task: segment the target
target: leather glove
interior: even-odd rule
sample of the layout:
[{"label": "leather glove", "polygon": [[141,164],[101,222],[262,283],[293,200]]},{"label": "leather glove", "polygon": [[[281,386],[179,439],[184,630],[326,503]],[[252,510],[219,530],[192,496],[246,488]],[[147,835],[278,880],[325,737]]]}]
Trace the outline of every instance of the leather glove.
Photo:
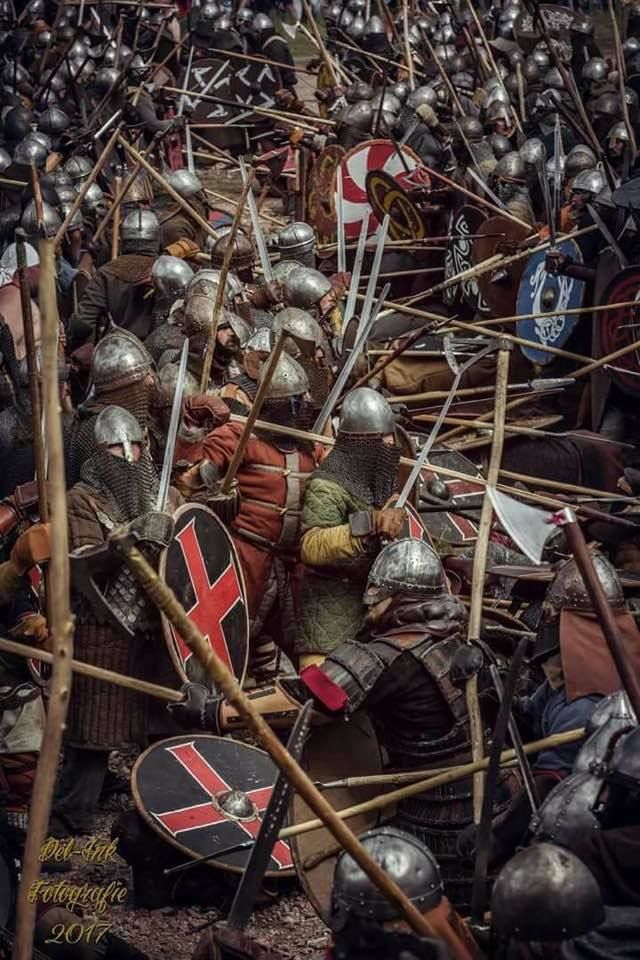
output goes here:
[{"label": "leather glove", "polygon": [[475,823],[471,823],[459,832],[456,841],[456,851],[459,857],[464,861],[468,863],[474,863],[476,855],[476,847],[478,827]]},{"label": "leather glove", "polygon": [[173,538],[175,526],[173,519],[169,514],[158,511],[147,511],[125,525],[127,530],[134,534],[139,541],[157,546],[166,547]]},{"label": "leather glove", "polygon": [[376,535],[382,538],[392,540],[396,539],[399,535],[406,520],[406,512],[404,509],[392,508],[387,508],[382,510],[374,510],[371,512],[373,531]]},{"label": "leather glove", "polygon": [[546,272],[557,277],[561,272],[570,262],[570,258],[566,255],[557,251],[553,251],[546,254],[545,259],[545,268]]},{"label": "leather glove", "polygon": [[229,408],[223,400],[211,394],[199,394],[185,398],[183,406],[183,417],[185,425],[189,427],[206,427],[209,431],[228,422],[230,415]]},{"label": "leather glove", "polygon": [[34,525],[18,538],[11,551],[10,560],[16,572],[20,575],[24,575],[34,566],[50,559],[50,523],[39,523]]},{"label": "leather glove", "polygon": [[184,696],[183,701],[168,704],[168,710],[177,723],[187,729],[197,729],[220,735],[222,731],[219,722],[219,708],[224,698],[213,695],[204,685],[195,683],[187,683],[182,686],[181,691]]}]

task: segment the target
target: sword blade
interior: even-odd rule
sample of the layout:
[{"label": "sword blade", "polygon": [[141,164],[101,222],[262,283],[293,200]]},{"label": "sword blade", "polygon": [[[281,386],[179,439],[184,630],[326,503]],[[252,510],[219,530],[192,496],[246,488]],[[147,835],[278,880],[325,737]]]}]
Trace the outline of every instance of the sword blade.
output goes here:
[{"label": "sword blade", "polygon": [[622,267],[626,269],[629,265],[628,259],[625,255],[605,223],[600,216],[592,204],[587,203],[586,207],[591,217],[618,258]]},{"label": "sword blade", "polygon": [[[254,236],[264,277],[265,282],[269,282],[273,281],[273,273],[268,255],[266,244],[253,194],[251,189],[247,196],[247,200],[251,219]],[[247,174],[246,166],[243,158],[241,156],[239,160],[243,181],[246,182]]]},{"label": "sword blade", "polygon": [[343,318],[342,331],[345,330],[354,313],[360,278],[365,251],[368,228],[369,216],[368,213],[363,221],[354,262],[350,287]]},{"label": "sword blade", "polygon": [[360,317],[359,332],[367,322],[369,318],[372,306],[382,258],[390,220],[389,214],[386,214],[377,238],[376,248],[369,278],[362,312]]},{"label": "sword blade", "polygon": [[453,401],[461,379],[465,371],[484,356],[496,349],[498,343],[492,342],[465,362],[462,366],[457,368],[451,388],[426,441],[394,505],[398,508],[403,508],[406,503],[416,481],[425,464],[450,407]]},{"label": "sword blade", "polygon": [[165,508],[169,488],[177,435],[181,420],[182,408],[182,401],[188,356],[189,341],[187,338],[183,345],[178,374],[176,382],[169,427],[167,434],[164,457],[156,505],[156,510],[162,512]]},{"label": "sword blade", "polygon": [[352,352],[344,364],[325,403],[322,408],[313,426],[312,432],[321,433],[347,381],[353,367],[361,351],[376,320],[390,289],[388,282],[383,289],[370,316],[358,333]]},{"label": "sword blade", "polygon": [[[236,930],[243,930],[251,916],[258,891],[270,861],[271,855],[286,814],[293,785],[281,769],[278,775],[256,839],[233,900],[227,920],[227,926]],[[297,717],[287,743],[287,751],[299,763],[310,725],[313,700],[308,700]]]},{"label": "sword blade", "polygon": [[337,202],[336,206],[337,222],[337,269],[340,274],[346,272],[346,255],[344,225],[343,194],[343,185],[342,170],[339,166],[337,173]]},{"label": "sword blade", "polygon": [[[511,712],[508,727],[514,749],[532,811],[536,812],[538,808],[538,801],[533,774],[527,755],[525,754],[521,736],[512,713]],[[490,667],[490,674],[501,703],[504,696],[504,691],[500,675],[496,666],[493,663]]]}]

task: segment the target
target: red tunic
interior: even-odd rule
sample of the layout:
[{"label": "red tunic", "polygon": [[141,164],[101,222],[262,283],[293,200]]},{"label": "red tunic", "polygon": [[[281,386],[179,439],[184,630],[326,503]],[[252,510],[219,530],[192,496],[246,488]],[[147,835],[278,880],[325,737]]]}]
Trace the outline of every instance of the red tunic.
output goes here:
[{"label": "red tunic", "polygon": [[[275,557],[283,558],[290,569],[299,565],[300,518],[305,485],[316,465],[315,456],[307,451],[280,449],[273,443],[252,434],[247,444],[236,475],[241,495],[240,510],[230,527],[244,573],[250,619],[253,627],[255,621],[263,622],[277,595],[273,567]],[[177,444],[176,459],[194,462],[207,459],[214,463],[222,476],[230,463],[242,432],[242,425],[230,422],[215,429],[205,436],[201,443]]]}]

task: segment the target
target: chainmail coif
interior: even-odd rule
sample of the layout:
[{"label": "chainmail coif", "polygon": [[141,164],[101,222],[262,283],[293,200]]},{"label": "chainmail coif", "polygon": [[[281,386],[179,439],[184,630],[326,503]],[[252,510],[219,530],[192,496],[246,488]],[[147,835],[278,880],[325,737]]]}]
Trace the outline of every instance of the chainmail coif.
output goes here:
[{"label": "chainmail coif", "polygon": [[104,450],[97,453],[85,462],[81,469],[81,479],[97,491],[104,494],[111,502],[110,516],[112,520],[122,523],[130,521],[154,508],[159,484],[156,469],[148,450],[143,450],[138,462],[130,462],[115,456]]},{"label": "chainmail coif", "polygon": [[314,473],[314,478],[328,479],[343,486],[352,496],[376,508],[382,507],[396,490],[398,469],[401,452],[397,445],[386,445],[380,436],[352,436],[338,434],[335,445],[320,467]]}]

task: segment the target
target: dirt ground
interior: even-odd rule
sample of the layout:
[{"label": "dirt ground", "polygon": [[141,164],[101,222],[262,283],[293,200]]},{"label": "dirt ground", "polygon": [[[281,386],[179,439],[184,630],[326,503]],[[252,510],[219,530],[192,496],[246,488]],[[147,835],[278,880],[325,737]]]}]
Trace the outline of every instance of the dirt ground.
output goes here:
[{"label": "dirt ground", "polygon": [[[90,864],[77,853],[71,857],[71,872],[59,874],[43,874],[43,879],[55,882],[60,878],[66,883],[105,886],[117,879],[129,889],[126,900],[121,906],[108,906],[105,913],[94,918],[100,922],[110,922],[112,932],[119,935],[148,955],[151,960],[189,960],[202,934],[197,928],[208,922],[224,919],[225,914],[215,902],[209,907],[176,908],[170,907],[152,911],[135,907],[130,868],[116,855],[109,864]],[[266,947],[273,947],[281,954],[294,960],[320,960],[328,942],[328,931],[301,892],[290,892],[291,881],[287,883],[290,891],[266,905],[256,909],[246,933]],[[105,803],[93,836],[109,841],[112,822],[119,812],[133,807],[133,801],[125,795],[118,795]],[[130,768],[130,758],[119,757],[116,753],[111,761],[121,776]],[[76,839],[76,849],[81,850],[90,837]]]}]

